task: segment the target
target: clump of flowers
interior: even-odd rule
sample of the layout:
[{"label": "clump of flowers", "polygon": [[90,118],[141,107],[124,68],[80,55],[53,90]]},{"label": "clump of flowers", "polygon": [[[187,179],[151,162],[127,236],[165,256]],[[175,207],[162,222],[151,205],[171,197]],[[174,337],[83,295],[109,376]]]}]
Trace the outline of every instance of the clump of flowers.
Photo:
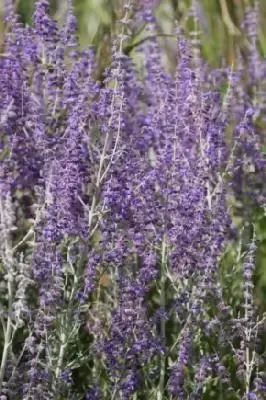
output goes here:
[{"label": "clump of flowers", "polygon": [[[260,191],[252,190],[251,197],[263,206],[263,155],[257,137],[254,115],[257,111],[255,103],[240,104],[238,96],[231,93],[231,86],[224,99],[217,81],[205,78],[207,68],[199,69],[200,60],[193,58],[193,45],[178,28],[176,33],[178,62],[175,74],[170,74],[164,66],[153,14],[148,6],[137,7],[129,0],[124,2],[120,31],[113,45],[111,62],[101,82],[97,82],[97,62],[92,48],[80,51],[76,33],[77,25],[71,1],[64,24],[60,29],[50,16],[48,0],[38,0],[35,4],[32,26],[22,26],[10,3],[6,15],[5,54],[0,56],[1,106],[0,122],[1,160],[0,200],[1,258],[1,345],[0,387],[1,399],[133,399],[137,398],[178,399],[201,399],[218,393],[225,399],[262,399],[265,392],[264,357],[261,351],[264,319],[254,303],[255,238],[246,249],[241,245],[236,257],[238,265],[243,265],[243,287],[239,295],[241,305],[238,309],[226,298],[220,271],[220,259],[228,244],[240,240],[232,222],[230,203],[232,196],[239,201],[250,193],[239,182],[247,157],[259,168]],[[138,44],[142,65],[139,69],[125,50],[133,28],[139,21],[142,12],[149,37]]]}]

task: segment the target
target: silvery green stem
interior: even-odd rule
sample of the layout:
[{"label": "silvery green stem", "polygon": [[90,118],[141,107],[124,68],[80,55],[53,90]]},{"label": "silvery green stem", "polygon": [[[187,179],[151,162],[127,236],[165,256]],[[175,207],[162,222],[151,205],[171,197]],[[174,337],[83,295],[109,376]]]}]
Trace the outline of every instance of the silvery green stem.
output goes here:
[{"label": "silvery green stem", "polygon": [[6,368],[12,337],[12,330],[13,332],[12,323],[12,315],[13,293],[13,254],[11,242],[10,238],[9,229],[5,220],[10,217],[5,212],[2,196],[0,199],[1,226],[3,238],[3,242],[4,246],[2,257],[5,265],[8,270],[7,273],[8,304],[8,311],[6,327],[4,331],[4,345],[0,369],[0,391],[1,391],[3,384]]},{"label": "silvery green stem", "polygon": [[61,337],[61,341],[59,353],[58,360],[55,372],[56,379],[58,379],[61,371],[62,369],[63,362],[66,346],[67,348],[66,338],[65,334],[62,334]]},{"label": "silvery green stem", "polygon": [[[167,244],[165,235],[164,235],[162,243],[161,267],[161,279],[160,286],[161,290],[160,295],[160,306],[163,310],[165,309],[166,301],[166,290],[165,292],[166,286],[166,273],[167,251]],[[157,400],[163,400],[164,396],[165,376],[165,367],[166,359],[164,354],[161,355],[160,366],[160,374],[159,389],[157,395]],[[165,340],[166,333],[165,328],[165,319],[163,315],[161,318],[160,324],[160,328],[161,338],[164,343]]]},{"label": "silvery green stem", "polygon": [[12,318],[11,320],[12,312],[12,304],[13,294],[12,281],[12,277],[8,277],[8,315],[6,328],[4,338],[4,345],[1,363],[0,372],[0,391],[1,391],[3,383],[8,357],[9,351],[11,345],[12,329]]}]

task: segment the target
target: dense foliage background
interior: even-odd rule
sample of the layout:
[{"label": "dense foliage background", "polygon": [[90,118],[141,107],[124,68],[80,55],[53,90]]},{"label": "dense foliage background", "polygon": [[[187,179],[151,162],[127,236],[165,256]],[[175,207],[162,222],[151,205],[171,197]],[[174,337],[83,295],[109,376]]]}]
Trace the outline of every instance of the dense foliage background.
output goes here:
[{"label": "dense foliage background", "polygon": [[13,2],[22,23],[18,22],[9,0],[9,17],[4,19],[5,2],[0,2],[2,15],[0,72],[1,88],[1,269],[0,395],[0,399],[85,399],[90,400],[183,399],[266,400],[266,189],[265,152],[266,146],[266,1],[246,0],[137,0],[133,2],[118,0],[75,0],[73,6],[67,1],[51,1],[49,11],[47,0]]}]

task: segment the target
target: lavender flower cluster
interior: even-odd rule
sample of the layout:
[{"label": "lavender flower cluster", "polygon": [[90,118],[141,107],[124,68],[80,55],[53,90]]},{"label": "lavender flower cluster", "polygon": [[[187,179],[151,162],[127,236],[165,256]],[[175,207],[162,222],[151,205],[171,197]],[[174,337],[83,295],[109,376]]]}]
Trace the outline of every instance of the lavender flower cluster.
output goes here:
[{"label": "lavender flower cluster", "polygon": [[[265,167],[263,134],[266,70],[256,45],[257,9],[248,9],[243,25],[250,42],[247,70],[240,58],[236,69],[213,70],[204,64],[194,46],[178,28],[176,34],[177,67],[175,74],[168,73],[163,61],[163,52],[157,39],[155,19],[148,5],[126,0],[118,34],[113,45],[111,62],[101,83],[97,81],[97,61],[93,49],[79,50],[75,14],[70,0],[64,25],[60,28],[50,16],[48,0],[36,0],[32,26],[22,26],[10,0],[6,5],[4,50],[0,57],[0,158],[0,214],[1,334],[0,399],[44,400],[55,399],[120,400],[133,399],[211,399],[218,395],[224,399],[266,399],[265,350],[262,338],[265,333],[265,320],[254,300],[254,279],[257,242],[254,234],[249,244],[243,243],[233,220],[240,207],[243,224],[252,224],[250,212],[253,206],[265,208]],[[232,282],[240,271],[240,290],[226,299],[220,265],[222,256],[230,244],[233,249],[234,264],[229,274]],[[131,57],[124,52],[133,28],[143,22],[149,40],[142,41],[136,50],[142,66],[137,68]],[[227,84],[226,93],[221,92],[222,84]]]}]

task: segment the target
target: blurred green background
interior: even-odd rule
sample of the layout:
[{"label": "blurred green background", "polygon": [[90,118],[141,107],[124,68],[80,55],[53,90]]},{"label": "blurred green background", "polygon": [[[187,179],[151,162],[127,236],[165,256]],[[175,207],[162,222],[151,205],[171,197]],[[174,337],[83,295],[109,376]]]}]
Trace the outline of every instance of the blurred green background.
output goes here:
[{"label": "blurred green background", "polygon": [[[259,47],[262,55],[266,56],[266,0],[154,0],[150,1],[144,0],[133,0],[135,5],[147,4],[156,3],[157,30],[160,35],[160,42],[164,46],[168,59],[170,67],[175,65],[175,40],[166,35],[175,33],[176,21],[187,33],[200,30],[201,52],[210,64],[216,67],[227,64],[231,66],[236,64],[237,48],[244,55],[247,50],[248,42],[241,28],[241,23],[246,7],[255,3],[259,4],[260,12]],[[80,44],[82,48],[92,43],[97,51],[97,58],[100,74],[109,63],[112,39],[117,27],[117,22],[121,16],[122,5],[126,0],[73,0],[78,21],[78,25]],[[13,0],[24,23],[30,24],[35,0]],[[64,19],[68,2],[67,0],[50,0],[51,8],[51,13],[61,24]],[[0,13],[3,13],[5,0],[0,0]],[[0,37],[5,29],[1,18],[0,31]],[[132,43],[138,42],[142,35],[132,38]],[[199,21],[200,25],[196,24],[193,15],[193,11]],[[134,56],[134,51],[130,54]]]}]

